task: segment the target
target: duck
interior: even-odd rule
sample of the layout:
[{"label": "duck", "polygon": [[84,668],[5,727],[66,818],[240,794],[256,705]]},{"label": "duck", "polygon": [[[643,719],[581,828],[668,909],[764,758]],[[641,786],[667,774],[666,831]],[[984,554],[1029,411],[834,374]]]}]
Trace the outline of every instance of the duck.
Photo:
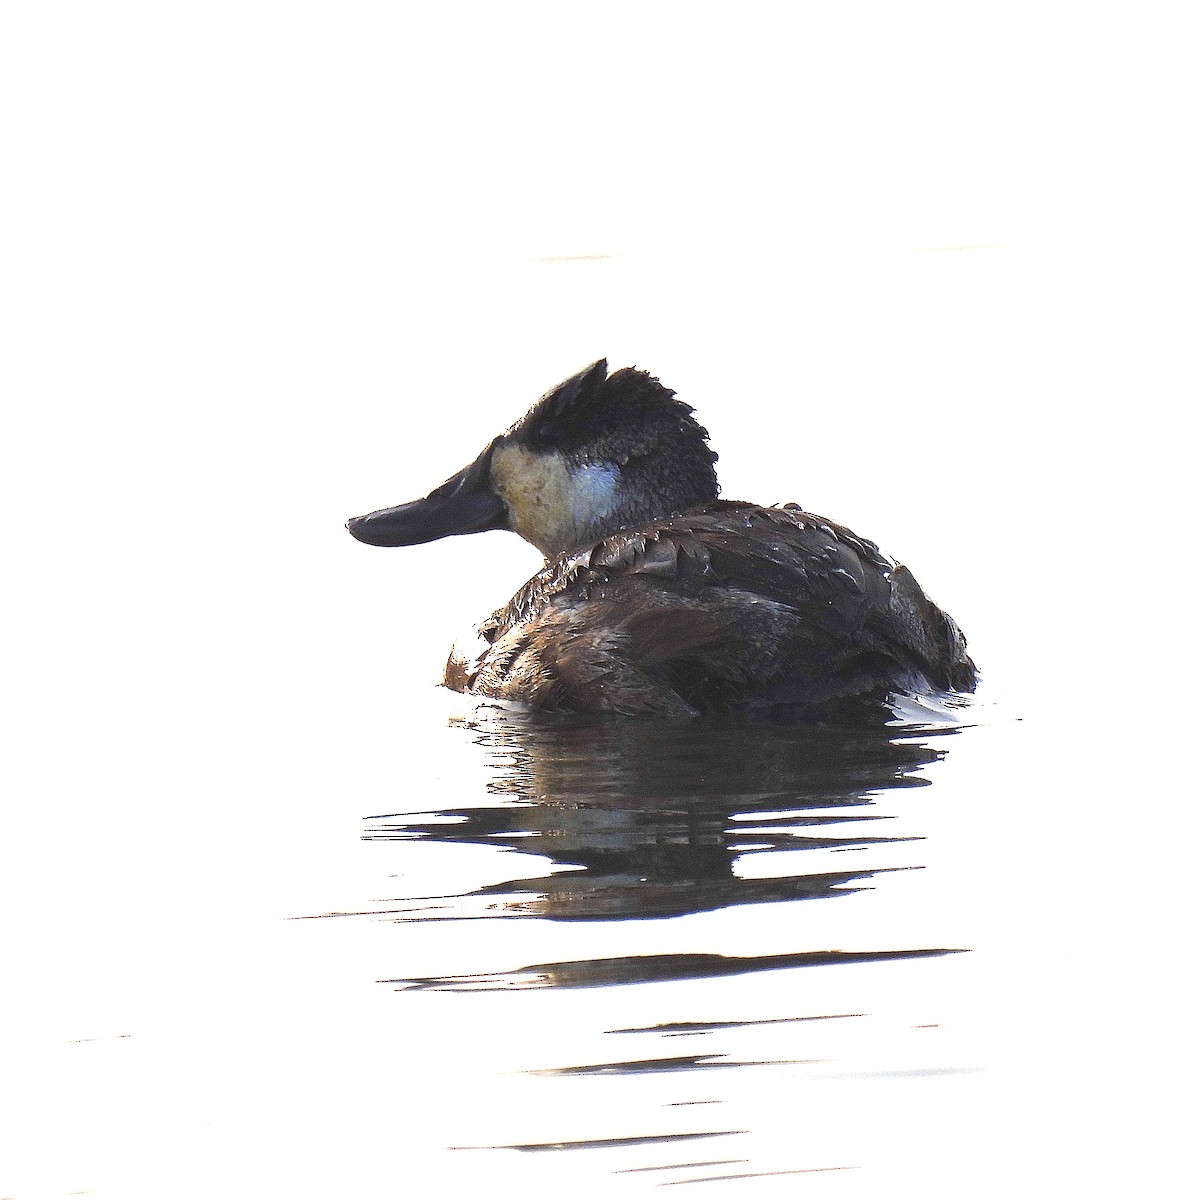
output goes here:
[{"label": "duck", "polygon": [[976,687],[977,673],[957,624],[928,598],[908,568],[884,555],[874,543],[796,504],[764,505],[720,498],[713,451],[693,409],[649,372],[631,366],[610,372],[602,358],[551,389],[470,463],[423,498],[350,519],[346,528],[360,543],[394,548],[491,530],[514,531],[544,554],[545,565],[477,629],[473,642],[452,649],[442,683],[455,692],[557,712],[665,718],[763,711],[819,714],[844,703],[883,704],[893,694],[968,693]]}]

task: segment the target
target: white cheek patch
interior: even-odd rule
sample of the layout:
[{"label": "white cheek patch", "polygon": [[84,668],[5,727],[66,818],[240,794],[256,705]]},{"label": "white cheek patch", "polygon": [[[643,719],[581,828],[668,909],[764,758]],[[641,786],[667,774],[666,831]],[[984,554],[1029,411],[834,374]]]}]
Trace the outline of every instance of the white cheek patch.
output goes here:
[{"label": "white cheek patch", "polygon": [[577,468],[571,475],[571,516],[575,528],[581,530],[611,514],[618,507],[618,484],[619,470],[615,465],[606,463]]},{"label": "white cheek patch", "polygon": [[549,557],[573,546],[581,534],[603,522],[619,506],[618,467],[609,463],[571,467],[562,455],[555,452],[535,453],[520,445],[502,444],[494,451],[491,467],[492,486],[507,507],[512,528]]}]

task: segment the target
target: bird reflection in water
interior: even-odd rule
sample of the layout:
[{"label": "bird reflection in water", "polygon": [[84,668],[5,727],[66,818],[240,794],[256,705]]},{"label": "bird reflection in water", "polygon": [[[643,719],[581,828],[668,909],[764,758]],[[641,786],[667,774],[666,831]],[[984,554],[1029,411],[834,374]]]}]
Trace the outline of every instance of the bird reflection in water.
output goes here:
[{"label": "bird reflection in water", "polygon": [[[875,714],[835,724],[598,721],[484,707],[465,726],[488,751],[496,772],[488,790],[510,802],[368,818],[367,839],[484,844],[550,859],[555,868],[536,877],[518,878],[452,896],[406,897],[379,911],[405,921],[504,916],[591,920],[666,917],[731,906],[847,894],[882,872],[903,867],[765,873],[750,866],[749,859],[770,852],[789,854],[771,865],[796,864],[790,852],[863,850],[874,845],[919,839],[890,836],[878,800],[882,793],[927,784],[920,772],[946,753],[937,743],[957,730],[950,724],[896,725]],[[831,867],[827,853],[814,856]]]},{"label": "bird reflection in water", "polygon": [[[401,921],[525,918],[590,922],[672,917],[722,908],[847,895],[887,873],[923,865],[920,806],[910,802],[958,729],[962,711],[927,708],[908,712],[904,725],[873,712],[824,723],[608,720],[555,716],[501,708],[479,709],[462,730],[484,748],[491,767],[488,796],[453,808],[369,818],[366,838],[490,846],[540,870],[451,895],[397,898],[375,910]],[[678,1173],[654,1177],[671,1184],[854,1169],[858,1164],[828,1159],[818,1145],[758,1158],[760,1143],[742,1140],[758,1118],[743,1119],[746,1088],[759,1095],[765,1069],[837,1071],[838,1047],[855,1037],[820,1032],[857,1026],[888,1006],[884,974],[855,971],[852,997],[823,1005],[823,989],[780,989],[773,1004],[749,1001],[760,989],[716,990],[716,1006],[694,985],[637,1006],[638,1022],[601,1030],[616,1040],[600,1052],[586,1030],[609,1011],[580,1000],[558,1009],[567,1029],[584,1031],[554,1054],[531,1044],[524,1072],[558,1090],[547,1113],[530,1121],[530,1136],[483,1138],[462,1149],[608,1154],[615,1170]],[[851,947],[795,944],[803,930],[782,911],[771,953],[752,953],[761,939],[724,936],[708,953],[680,947],[664,929],[663,953],[624,953],[608,939],[570,939],[579,952],[566,961],[513,960],[469,966],[454,953],[448,963],[460,973],[381,979],[402,992],[500,993],[545,988],[563,995],[597,988],[689,983],[764,972],[935,959],[961,951],[876,930],[869,916]],[[615,1079],[635,1081],[617,1109],[608,1107]],[[488,1029],[501,1009],[476,1008],[473,1022]],[[937,1056],[919,1068],[941,1073],[961,1066]],[[677,1037],[705,1038],[703,1044],[665,1041]],[[743,908],[739,924],[761,918]]]}]

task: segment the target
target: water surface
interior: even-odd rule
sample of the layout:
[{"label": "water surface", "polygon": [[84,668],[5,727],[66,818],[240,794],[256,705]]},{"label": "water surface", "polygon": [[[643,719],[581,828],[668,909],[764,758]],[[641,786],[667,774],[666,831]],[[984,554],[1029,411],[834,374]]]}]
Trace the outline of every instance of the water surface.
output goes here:
[{"label": "water surface", "polygon": [[[784,1113],[835,1102],[855,1080],[865,1110],[880,1101],[879,1089],[942,1090],[934,1102],[946,1105],[981,1064],[944,1029],[966,945],[943,940],[925,918],[927,840],[936,821],[929,791],[970,710],[912,703],[908,716],[825,724],[611,721],[541,716],[510,707],[481,707],[451,730],[484,766],[475,789],[406,788],[406,807],[365,818],[362,838],[386,849],[396,886],[371,908],[328,915],[395,923],[394,958],[380,984],[404,996],[445,996],[472,1051],[493,1107],[463,1101],[474,1135],[447,1148],[504,1165],[506,1154],[553,1151],[581,1180],[630,1175],[657,1184],[713,1183],[856,1171],[875,1163],[873,1148],[823,1134],[779,1139],[776,1124]],[[437,936],[439,972],[405,971],[405,948],[420,934]],[[428,889],[425,859],[439,852],[459,859],[451,888]]]}]

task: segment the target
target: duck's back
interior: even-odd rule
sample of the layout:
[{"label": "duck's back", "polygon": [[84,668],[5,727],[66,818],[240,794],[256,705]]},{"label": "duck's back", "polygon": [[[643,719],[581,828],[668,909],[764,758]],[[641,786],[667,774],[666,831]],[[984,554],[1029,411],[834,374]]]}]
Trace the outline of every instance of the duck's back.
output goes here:
[{"label": "duck's back", "polygon": [[760,706],[813,706],[895,690],[972,689],[976,675],[959,629],[925,595],[909,571],[886,558],[874,544],[831,522],[793,506],[774,508],[720,501],[675,517],[614,534],[595,545],[554,559],[481,628],[486,650],[471,663],[452,654],[445,681],[456,690],[525,701],[544,708],[668,715]]}]

